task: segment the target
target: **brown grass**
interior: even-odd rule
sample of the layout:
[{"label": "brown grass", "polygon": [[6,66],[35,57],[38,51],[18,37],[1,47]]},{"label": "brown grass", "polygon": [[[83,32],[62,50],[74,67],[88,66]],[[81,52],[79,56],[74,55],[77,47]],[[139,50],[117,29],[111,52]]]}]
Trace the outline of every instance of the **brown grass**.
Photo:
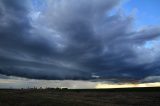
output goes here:
[{"label": "brown grass", "polygon": [[0,106],[160,106],[160,93],[159,91],[151,92],[142,92],[125,91],[127,92],[122,91],[118,91],[114,92],[105,90],[100,91],[92,90],[94,91],[86,90],[87,91],[79,90],[55,90],[49,89],[51,90],[42,90],[38,89],[34,90],[29,89],[27,90],[0,90]]}]

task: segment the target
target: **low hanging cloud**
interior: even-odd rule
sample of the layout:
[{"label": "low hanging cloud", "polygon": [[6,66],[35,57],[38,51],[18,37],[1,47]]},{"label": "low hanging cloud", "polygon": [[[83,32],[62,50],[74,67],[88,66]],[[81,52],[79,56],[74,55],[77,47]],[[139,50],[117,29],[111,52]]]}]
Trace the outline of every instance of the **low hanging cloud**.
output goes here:
[{"label": "low hanging cloud", "polygon": [[160,59],[159,50],[160,43],[152,43],[151,47],[146,46],[148,42],[155,42],[159,40],[160,31],[160,27],[157,26],[153,27],[145,27],[137,30],[133,27],[135,20],[134,15],[125,15],[121,12],[117,12],[114,14],[110,14],[115,8],[121,4],[120,0],[69,0],[41,0],[35,4],[33,0],[16,0],[12,1],[8,0],[0,0],[0,74],[30,78],[34,79],[63,80],[69,79],[74,80],[94,80],[92,79],[106,80],[113,79],[119,82],[135,80],[139,81],[150,76],[160,76],[160,65],[158,64]]}]

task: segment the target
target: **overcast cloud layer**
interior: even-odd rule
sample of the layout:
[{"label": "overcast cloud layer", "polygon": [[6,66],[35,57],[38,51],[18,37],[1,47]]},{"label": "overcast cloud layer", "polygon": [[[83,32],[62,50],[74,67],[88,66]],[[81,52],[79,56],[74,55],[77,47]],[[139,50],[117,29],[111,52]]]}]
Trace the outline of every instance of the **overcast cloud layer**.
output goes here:
[{"label": "overcast cloud layer", "polygon": [[146,27],[139,29],[132,28],[135,20],[133,14],[127,16],[121,11],[111,15],[111,11],[121,4],[121,0],[42,0],[39,2],[34,2],[34,0],[0,0],[0,74],[16,76],[36,79],[59,80],[71,79],[72,80],[91,80],[96,79],[103,80],[124,81],[142,80],[154,76],[160,76],[160,42],[159,44],[160,27],[157,26],[153,27]]}]

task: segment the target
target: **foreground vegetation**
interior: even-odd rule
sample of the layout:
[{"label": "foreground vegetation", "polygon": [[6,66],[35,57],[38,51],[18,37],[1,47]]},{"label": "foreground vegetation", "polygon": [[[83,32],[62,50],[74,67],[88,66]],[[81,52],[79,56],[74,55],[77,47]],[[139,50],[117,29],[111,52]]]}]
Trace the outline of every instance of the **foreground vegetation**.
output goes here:
[{"label": "foreground vegetation", "polygon": [[126,89],[98,89],[100,90],[94,89],[81,89],[77,90],[63,89],[13,89],[1,89],[0,92],[0,106],[160,106],[160,88],[128,88]]}]

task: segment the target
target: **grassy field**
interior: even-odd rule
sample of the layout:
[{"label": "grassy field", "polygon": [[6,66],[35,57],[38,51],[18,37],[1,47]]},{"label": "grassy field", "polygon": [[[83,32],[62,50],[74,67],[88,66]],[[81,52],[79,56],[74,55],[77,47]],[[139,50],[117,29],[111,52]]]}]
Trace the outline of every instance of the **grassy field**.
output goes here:
[{"label": "grassy field", "polygon": [[54,89],[20,89],[22,90],[2,89],[0,91],[0,106],[160,106],[160,88],[128,88],[126,89],[99,89],[101,90],[93,89],[70,90],[64,89],[66,90]]}]

